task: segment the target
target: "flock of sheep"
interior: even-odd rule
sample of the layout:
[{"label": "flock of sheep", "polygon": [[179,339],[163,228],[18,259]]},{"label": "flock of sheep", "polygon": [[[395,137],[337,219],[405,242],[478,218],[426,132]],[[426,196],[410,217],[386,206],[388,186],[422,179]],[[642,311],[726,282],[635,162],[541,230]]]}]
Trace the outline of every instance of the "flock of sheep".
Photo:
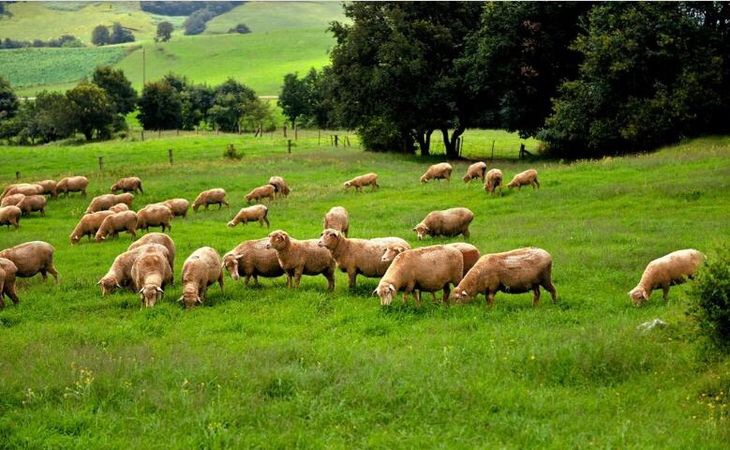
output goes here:
[{"label": "flock of sheep", "polygon": [[[336,267],[347,274],[350,288],[355,288],[357,275],[381,279],[373,293],[379,297],[381,305],[389,305],[398,292],[403,292],[403,302],[413,293],[416,304],[421,305],[421,293],[443,291],[443,301],[461,303],[483,293],[491,306],[496,292],[515,293],[533,292],[533,306],[538,304],[542,286],[556,302],[557,292],[551,281],[552,257],[547,251],[537,248],[522,248],[506,252],[482,255],[475,246],[463,242],[414,248],[399,237],[363,239],[349,237],[349,214],[345,208],[336,205],[325,214],[320,239],[297,240],[282,230],[273,231],[265,238],[243,242],[222,256],[212,247],[200,247],[185,260],[182,270],[183,293],[179,300],[187,308],[205,301],[207,288],[217,282],[223,290],[223,271],[227,270],[234,281],[243,277],[247,286],[251,278],[258,284],[258,277],[287,277],[287,287],[298,288],[302,276],[322,275],[327,279],[329,292],[334,290]],[[180,198],[147,205],[136,212],[129,210],[136,193],[143,193],[142,182],[137,176],[119,179],[111,188],[111,193],[94,197],[69,237],[74,245],[86,236],[100,242],[126,231],[135,240],[137,230],[160,226],[162,233],[148,233],[132,243],[127,250],[116,257],[108,271],[98,282],[103,296],[119,289],[131,289],[138,292],[143,306],[150,307],[162,298],[165,288],[173,282],[175,243],[164,232],[171,229],[171,220],[177,216],[186,217],[190,202]],[[8,185],[1,194],[0,223],[18,228],[20,217],[37,211],[44,215],[48,197],[77,192],[86,195],[89,180],[81,175],[62,179]],[[4,307],[4,295],[19,303],[14,278],[50,274],[59,282],[53,260],[54,248],[46,242],[32,241],[0,251],[0,308]],[[706,257],[693,248],[674,252],[650,262],[637,285],[628,295],[637,306],[648,299],[654,289],[662,289],[666,300],[670,286],[691,280]],[[475,216],[468,208],[459,207],[430,213],[413,228],[419,241],[426,236],[469,236],[469,226]],[[468,166],[463,182],[481,179],[488,194],[501,192],[503,173],[498,169],[489,170],[483,161]],[[283,177],[273,176],[266,185],[255,188],[244,197],[249,204],[289,195],[291,190]],[[268,208],[260,203],[241,209],[227,225],[234,228],[238,223],[257,222],[269,228]],[[228,206],[225,190],[217,188],[201,192],[193,202],[193,211],[213,205]],[[429,166],[420,181],[424,183],[434,179],[450,179],[453,168],[448,162]],[[515,175],[508,188],[540,187],[536,170],[530,169]],[[345,182],[343,188],[378,188],[377,174],[369,173]]]}]

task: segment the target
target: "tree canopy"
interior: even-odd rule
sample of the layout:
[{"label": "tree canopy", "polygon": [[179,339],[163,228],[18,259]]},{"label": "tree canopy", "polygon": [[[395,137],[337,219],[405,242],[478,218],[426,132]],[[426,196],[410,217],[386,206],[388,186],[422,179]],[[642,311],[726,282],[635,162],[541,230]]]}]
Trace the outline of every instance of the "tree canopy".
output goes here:
[{"label": "tree canopy", "polygon": [[92,76],[92,82],[106,91],[109,96],[114,108],[115,112],[123,115],[127,114],[135,109],[137,100],[137,95],[130,82],[121,69],[115,69],[110,66],[98,66],[95,70]]},{"label": "tree canopy", "polygon": [[83,82],[67,92],[66,96],[69,102],[69,111],[73,121],[74,128],[85,136],[86,140],[91,140],[95,131],[100,138],[109,134],[109,130],[114,120],[114,106],[109,96],[104,89],[92,83],[87,82]]},{"label": "tree canopy", "polygon": [[159,130],[168,129],[177,129],[181,127],[182,121],[182,104],[179,93],[170,83],[165,80],[150,82],[145,85],[139,100],[139,111],[138,118],[145,129]]}]

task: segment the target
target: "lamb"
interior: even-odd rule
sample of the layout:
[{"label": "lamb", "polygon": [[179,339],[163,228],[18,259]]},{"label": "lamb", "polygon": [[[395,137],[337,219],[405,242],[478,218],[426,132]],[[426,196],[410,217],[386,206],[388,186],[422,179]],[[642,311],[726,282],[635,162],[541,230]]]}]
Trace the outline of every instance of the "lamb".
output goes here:
[{"label": "lamb", "polygon": [[70,192],[81,192],[82,197],[86,195],[86,189],[89,183],[87,178],[83,176],[74,176],[61,179],[57,184],[57,193],[64,193],[67,197]]},{"label": "lamb", "polygon": [[16,206],[25,198],[25,194],[19,193],[15,193],[17,194],[11,194],[4,197],[0,203],[0,206]]},{"label": "lamb", "polygon": [[21,194],[28,195],[42,195],[44,191],[44,187],[38,184],[19,183],[11,186],[4,194],[5,195]]},{"label": "lamb", "polygon": [[45,209],[47,202],[46,196],[41,195],[26,195],[16,206],[26,215],[30,215],[30,213],[35,211],[39,211],[41,216],[45,216]]},{"label": "lamb", "polygon": [[99,228],[100,228],[103,221],[107,216],[114,214],[113,212],[106,210],[84,215],[80,220],[70,235],[71,244],[77,244],[83,236],[88,236],[90,241],[92,235],[95,235]]},{"label": "lamb", "polygon": [[4,297],[6,295],[13,301],[14,305],[19,303],[19,299],[17,295],[15,282],[16,278],[17,268],[11,260],[4,258],[0,258],[0,309],[5,308]]},{"label": "lamb", "polygon": [[467,169],[466,173],[463,178],[464,183],[471,183],[471,181],[475,179],[480,179],[483,183],[485,179],[485,175],[487,171],[487,167],[486,163],[480,161],[470,165]]},{"label": "lamb", "polygon": [[334,229],[341,232],[346,238],[349,230],[349,215],[347,210],[344,207],[338,206],[333,207],[326,213],[324,218],[323,229]]},{"label": "lamb", "polygon": [[667,301],[670,286],[684,283],[689,279],[693,279],[699,268],[706,259],[705,255],[694,249],[683,249],[668,254],[652,261],[648,264],[637,286],[628,293],[633,303],[638,306],[649,299],[654,289],[662,288],[664,301]]},{"label": "lamb", "polygon": [[427,170],[420,178],[421,183],[426,183],[433,179],[445,179],[449,182],[453,168],[449,163],[445,162],[436,164],[430,166]]},{"label": "lamb", "polygon": [[335,262],[328,250],[318,246],[317,240],[297,240],[290,237],[285,231],[279,230],[269,233],[269,240],[266,249],[272,248],[276,250],[279,263],[287,276],[287,287],[295,288],[299,286],[302,275],[317,275],[321,274],[328,280],[328,290],[333,292],[335,285],[334,273],[335,269]]},{"label": "lamb", "polygon": [[345,191],[346,190],[351,187],[355,188],[356,192],[362,192],[362,188],[369,185],[372,186],[371,192],[375,190],[379,187],[377,180],[378,175],[375,173],[369,173],[364,175],[358,176],[343,183]]},{"label": "lamb", "polygon": [[54,265],[53,256],[55,249],[51,244],[43,241],[31,241],[0,251],[0,258],[5,258],[13,262],[17,268],[16,277],[27,278],[40,273],[45,281],[49,272],[58,284],[58,273]]},{"label": "lamb", "polygon": [[415,291],[416,304],[420,307],[421,301],[420,292],[435,292],[439,290],[444,290],[443,302],[448,302],[451,284],[457,285],[462,279],[463,273],[463,258],[461,252],[455,248],[441,245],[437,245],[405,251],[396,256],[392,263],[383,276],[373,294],[379,296],[381,305],[385,306],[390,305],[395,294],[400,290],[404,290],[403,301],[405,303],[409,294]]},{"label": "lamb", "polygon": [[203,302],[206,296],[206,292],[208,287],[217,281],[223,292],[223,280],[222,261],[220,256],[217,251],[210,247],[202,247],[193,252],[186,260],[183,266],[182,273],[183,293],[179,300],[187,309]]},{"label": "lamb", "polygon": [[133,211],[123,211],[108,216],[104,219],[95,236],[95,240],[99,242],[106,239],[109,236],[115,237],[121,231],[126,231],[131,235],[132,239],[136,238],[137,220],[137,214]]},{"label": "lamb", "polygon": [[57,185],[56,181],[48,179],[50,180],[44,180],[36,182],[35,184],[40,185],[43,189],[42,195],[49,195],[53,198],[57,198]]},{"label": "lamb", "polygon": [[129,211],[129,206],[124,203],[118,203],[109,208],[108,210],[117,213],[125,211]]},{"label": "lamb", "polygon": [[276,190],[274,186],[270,184],[268,184],[255,188],[248,193],[245,198],[249,205],[253,201],[258,202],[264,199],[274,200]]},{"label": "lamb", "polygon": [[290,194],[291,190],[286,182],[282,177],[278,176],[272,176],[267,183],[274,186],[277,194],[281,197],[281,196],[286,197]]},{"label": "lamb", "polygon": [[144,207],[137,214],[137,228],[148,231],[150,227],[160,226],[163,233],[166,228],[171,231],[171,226],[170,222],[173,217],[172,211],[168,207],[158,204],[152,204]]},{"label": "lamb", "polygon": [[231,228],[240,223],[246,224],[249,222],[258,221],[262,227],[265,223],[267,228],[271,225],[267,217],[268,209],[265,205],[256,205],[245,208],[242,208],[230,222],[226,225]]},{"label": "lamb", "polygon": [[490,170],[489,171],[486,176],[486,181],[484,185],[484,190],[490,194],[495,194],[498,187],[501,194],[502,188],[503,174],[501,170],[495,168]]},{"label": "lamb", "polygon": [[129,193],[117,194],[105,194],[93,198],[85,212],[86,214],[106,210],[119,203],[123,203],[130,207],[132,203],[135,195]]},{"label": "lamb", "polygon": [[267,248],[269,240],[267,237],[262,239],[246,241],[240,244],[224,255],[223,260],[224,265],[233,279],[238,280],[241,276],[245,276],[245,280],[244,284],[248,286],[250,279],[253,277],[255,284],[258,285],[258,276],[262,276],[268,278],[273,278],[278,277],[284,274],[284,270],[280,266],[276,250]]},{"label": "lamb", "polygon": [[148,244],[159,244],[166,248],[168,252],[168,260],[171,267],[174,267],[174,261],[176,253],[175,244],[171,238],[163,233],[153,232],[143,236],[128,247],[128,250],[132,250]]},{"label": "lamb", "polygon": [[433,236],[456,236],[461,234],[466,238],[470,236],[469,226],[475,216],[469,209],[460,207],[439,211],[434,211],[430,213],[418,224],[413,229],[417,234],[418,240],[422,240],[424,236],[428,235]]},{"label": "lamb", "polygon": [[[458,250],[462,253],[463,263],[463,275],[465,275],[474,265],[478,260],[480,256],[479,250],[473,245],[465,243],[452,243],[443,245],[447,247],[452,247]],[[409,247],[397,244],[387,245],[386,249],[381,258],[385,262],[390,262],[399,254],[408,249]]]},{"label": "lamb", "polygon": [[160,203],[168,207],[172,212],[174,217],[181,216],[184,218],[186,218],[190,203],[187,199],[180,198],[166,200]]},{"label": "lamb", "polygon": [[383,261],[381,258],[388,245],[398,245],[410,250],[409,244],[402,239],[394,237],[367,239],[347,239],[340,231],[329,228],[322,232],[318,245],[329,250],[341,271],[347,273],[349,278],[349,287],[352,289],[356,287],[356,278],[358,274],[371,278],[382,277],[390,265],[390,261]]},{"label": "lamb", "polygon": [[173,282],[173,275],[171,267],[168,261],[168,256],[157,246],[148,245],[143,247],[132,265],[130,274],[136,290],[137,288],[143,307],[153,307],[157,301],[161,299],[164,294],[164,288]]},{"label": "lamb", "polygon": [[143,193],[142,182],[140,178],[136,177],[128,177],[120,179],[112,185],[110,191],[114,193],[121,190],[123,192]]},{"label": "lamb", "polygon": [[0,225],[6,225],[10,228],[10,225],[14,226],[16,229],[19,228],[19,223],[22,212],[17,206],[13,205],[8,206],[0,207]]},{"label": "lamb", "polygon": [[147,243],[138,245],[119,255],[115,258],[112,265],[108,271],[97,283],[101,288],[102,295],[111,294],[115,289],[129,288],[133,288],[132,282],[131,271],[132,266],[137,257],[143,252],[153,249],[167,256],[168,262],[172,261],[167,247],[156,243]]},{"label": "lamb", "polygon": [[556,302],[557,293],[551,279],[552,263],[552,256],[546,251],[539,248],[521,248],[512,251],[483,255],[454,290],[453,298],[459,303],[464,303],[470,298],[481,293],[485,294],[488,307],[492,306],[496,292],[502,292],[516,294],[533,291],[533,307],[539,304],[541,286],[551,294],[553,303]]},{"label": "lamb", "polygon": [[541,187],[537,177],[537,171],[534,169],[529,169],[514,176],[514,177],[507,186],[511,189],[517,187],[519,191],[523,185],[531,185],[534,189]]},{"label": "lamb", "polygon": [[219,204],[219,209],[224,205],[229,206],[225,199],[226,193],[224,189],[217,188],[201,192],[196,198],[193,204],[193,209],[196,213],[200,206],[205,206],[206,211],[209,205],[214,204]]}]

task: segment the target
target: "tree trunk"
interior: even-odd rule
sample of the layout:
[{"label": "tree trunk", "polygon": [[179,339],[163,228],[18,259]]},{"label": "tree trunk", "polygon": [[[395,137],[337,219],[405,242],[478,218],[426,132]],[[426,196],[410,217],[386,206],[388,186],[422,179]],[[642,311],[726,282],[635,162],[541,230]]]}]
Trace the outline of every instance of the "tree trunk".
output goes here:
[{"label": "tree trunk", "polygon": [[430,156],[430,143],[431,135],[433,131],[432,129],[428,129],[424,131],[422,130],[417,130],[415,133],[416,139],[420,148],[421,156]]},{"label": "tree trunk", "polygon": [[459,157],[457,145],[458,139],[463,133],[465,131],[465,127],[459,126],[453,132],[450,139],[449,137],[449,133],[447,128],[442,128],[441,131],[443,136],[443,140],[447,158],[454,159]]},{"label": "tree trunk", "polygon": [[93,129],[85,129],[81,132],[83,133],[86,140],[86,141],[90,141],[92,139],[93,135]]}]

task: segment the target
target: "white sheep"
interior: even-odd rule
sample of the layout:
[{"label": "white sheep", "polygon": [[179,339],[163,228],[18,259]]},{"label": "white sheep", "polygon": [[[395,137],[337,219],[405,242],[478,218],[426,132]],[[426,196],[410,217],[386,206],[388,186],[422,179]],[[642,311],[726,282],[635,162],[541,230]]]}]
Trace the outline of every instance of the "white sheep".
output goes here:
[{"label": "white sheep", "polygon": [[670,286],[684,283],[689,279],[693,279],[699,268],[706,259],[705,255],[694,249],[683,249],[668,254],[652,261],[648,264],[637,286],[628,293],[629,296],[635,305],[639,306],[644,302],[648,300],[653,290],[662,288],[664,301],[667,301]]}]

